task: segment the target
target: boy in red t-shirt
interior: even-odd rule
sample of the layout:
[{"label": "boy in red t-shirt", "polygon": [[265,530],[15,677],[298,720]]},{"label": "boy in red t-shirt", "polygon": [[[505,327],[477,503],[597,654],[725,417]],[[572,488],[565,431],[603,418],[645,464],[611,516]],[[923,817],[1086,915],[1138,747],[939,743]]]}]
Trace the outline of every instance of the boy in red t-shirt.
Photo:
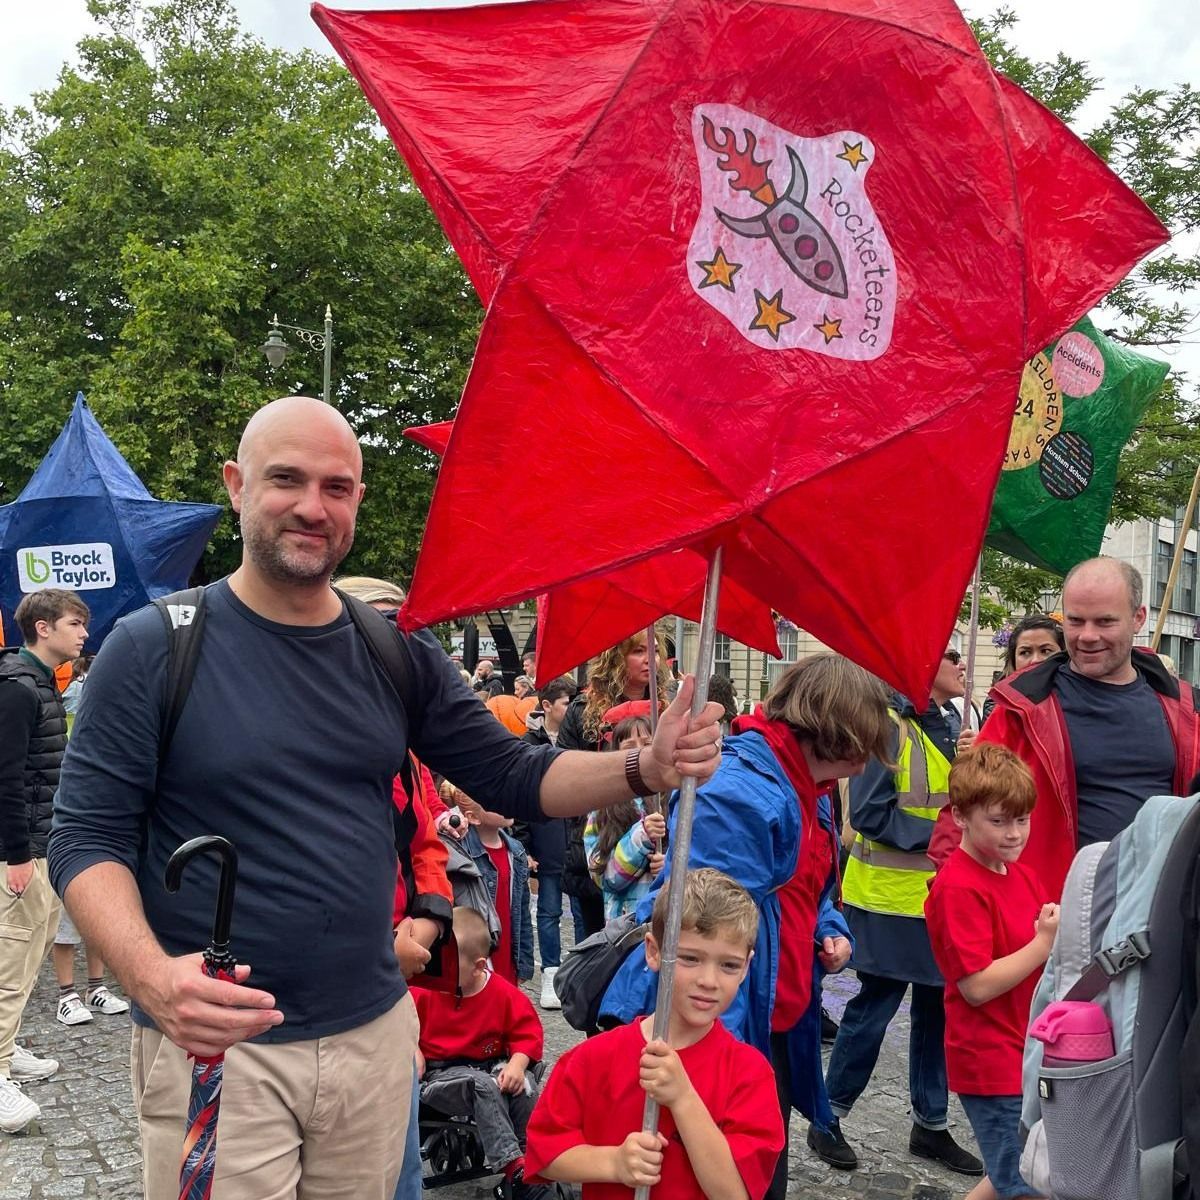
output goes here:
[{"label": "boy in red t-shirt", "polygon": [[509,831],[514,821],[487,809],[458,789],[454,789],[454,797],[470,828],[461,840],[442,838],[450,852],[448,872],[457,902],[481,912],[480,903],[469,883],[465,886],[456,869],[460,853],[470,859],[485,884],[492,912],[482,912],[494,929],[494,946],[491,958],[491,969],[514,985],[527,981],[533,976],[533,940],[529,884],[530,863],[524,847]]},{"label": "boy in red t-shirt", "polygon": [[512,1185],[513,1200],[532,1200],[550,1195],[549,1188],[525,1183],[523,1150],[527,1123],[535,1103],[543,1048],[543,1028],[531,1001],[521,990],[487,968],[491,937],[486,920],[473,909],[458,907],[453,910],[453,929],[459,953],[459,994],[421,989],[419,976],[413,980],[413,993],[420,1023],[417,1069],[422,1076],[420,1102],[450,1116],[467,1115],[475,1120],[488,1168],[503,1172]]},{"label": "boy in red t-shirt", "polygon": [[1027,841],[1037,790],[1028,768],[1013,752],[999,745],[978,743],[956,758],[949,777],[949,804],[963,840],[935,878],[924,908],[935,959],[945,979],[946,1059],[949,1086],[960,1098],[979,1145],[988,1175],[969,1194],[967,1200],[992,1200],[1041,1195],[1021,1177],[1019,1167],[1022,1057],[1032,998],[1040,970],[1048,958],[1059,921],[1058,905],[1043,902],[1046,890],[1031,870],[1017,862]]},{"label": "boy in red t-shirt", "polygon": [[[531,1177],[583,1183],[583,1200],[628,1200],[629,1189],[649,1184],[663,1200],[702,1200],[731,1196],[762,1200],[785,1140],[771,1065],[757,1049],[736,1040],[718,1020],[735,997],[748,968],[757,931],[758,909],[744,888],[720,872],[704,868],[687,874],[667,1041],[653,1040],[651,1017],[594,1037],[571,1050],[557,1063],[529,1124],[525,1168]],[[645,952],[652,971],[659,968],[668,894],[665,888],[655,901]],[[658,1135],[639,1132],[647,1093],[662,1106]]]}]

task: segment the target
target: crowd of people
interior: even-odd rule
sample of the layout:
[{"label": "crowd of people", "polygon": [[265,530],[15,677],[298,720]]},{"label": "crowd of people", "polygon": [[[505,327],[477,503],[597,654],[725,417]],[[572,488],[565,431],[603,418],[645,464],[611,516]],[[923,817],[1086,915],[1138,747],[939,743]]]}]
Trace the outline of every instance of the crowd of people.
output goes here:
[{"label": "crowd of people", "polygon": [[[741,712],[722,681],[699,718],[690,717],[693,680],[674,681],[663,650],[638,633],[596,658],[584,689],[568,679],[538,680],[532,657],[510,689],[486,658],[466,680],[432,636],[394,633],[402,590],[385,580],[332,577],[350,547],[363,486],[358,444],[341,415],[319,401],[291,396],[253,416],[223,476],[243,534],[243,562],[232,575],[203,589],[203,638],[177,724],[163,722],[175,631],[153,607],[124,618],[63,697],[53,673],[82,655],[89,611],[77,594],[49,589],[26,597],[16,615],[25,646],[0,655],[0,854],[0,1131],[19,1131],[38,1115],[28,1084],[58,1067],[16,1044],[22,1012],[52,944],[64,1025],[128,1011],[105,966],[132,1002],[132,1069],[148,1200],[174,1200],[193,1055],[226,1054],[215,1194],[221,1200],[325,1194],[412,1200],[422,1191],[418,1108],[471,1119],[501,1196],[547,1198],[560,1181],[599,1199],[645,1184],[664,1197],[784,1197],[788,1184],[787,1138],[793,1109],[806,1120],[810,1152],[839,1170],[859,1164],[846,1131],[904,997],[910,995],[908,1151],[976,1179],[969,1200],[1039,1195],[1019,1170],[1021,1063],[1032,990],[1053,943],[1066,870],[1079,847],[1116,836],[1151,795],[1188,794],[1200,765],[1200,740],[1190,686],[1133,643],[1146,617],[1138,572],[1109,558],[1081,563],[1064,580],[1061,621],[1034,613],[1013,629],[1002,677],[977,715],[963,708],[964,663],[948,648],[923,706],[836,654],[816,654],[790,666],[754,711]],[[599,996],[597,1026],[551,1065],[537,1008],[557,1010],[566,896],[577,944],[612,922],[644,923],[645,936]],[[216,865],[199,859],[176,895],[161,886],[166,859],[184,840],[214,832],[240,847],[234,979],[210,979],[198,968],[216,889]],[[653,1036],[676,813],[672,797],[684,773],[699,777],[666,1038]],[[858,980],[823,1064],[823,981],[850,967]],[[949,1092],[959,1095],[979,1153],[950,1134]],[[381,661],[362,621],[392,637],[397,654]],[[658,1133],[640,1133],[647,1095],[663,1107]],[[87,985],[73,981],[78,942],[83,941]]]}]

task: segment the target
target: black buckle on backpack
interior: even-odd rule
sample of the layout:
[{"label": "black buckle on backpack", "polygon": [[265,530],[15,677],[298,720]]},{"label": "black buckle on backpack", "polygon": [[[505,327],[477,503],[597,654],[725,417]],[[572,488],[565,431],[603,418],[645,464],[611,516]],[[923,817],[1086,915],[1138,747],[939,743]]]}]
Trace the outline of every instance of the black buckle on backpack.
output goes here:
[{"label": "black buckle on backpack", "polygon": [[1131,934],[1116,945],[1098,952],[1094,960],[1106,976],[1113,977],[1120,974],[1144,960],[1150,955],[1150,947],[1148,931],[1140,931]]}]

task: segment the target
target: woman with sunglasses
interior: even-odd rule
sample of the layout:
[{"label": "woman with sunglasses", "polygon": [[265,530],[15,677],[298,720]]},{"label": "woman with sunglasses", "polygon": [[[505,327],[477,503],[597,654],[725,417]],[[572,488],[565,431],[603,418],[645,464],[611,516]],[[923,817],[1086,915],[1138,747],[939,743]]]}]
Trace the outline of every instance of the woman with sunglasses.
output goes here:
[{"label": "woman with sunglasses", "polygon": [[[1066,650],[1065,639],[1061,623],[1052,617],[1041,613],[1034,613],[1024,617],[1014,626],[1007,642],[1002,677],[1005,678]],[[958,735],[957,748],[960,753],[970,747],[976,736],[976,730],[965,728]],[[985,722],[995,703],[989,694],[983,705],[983,717]]]}]

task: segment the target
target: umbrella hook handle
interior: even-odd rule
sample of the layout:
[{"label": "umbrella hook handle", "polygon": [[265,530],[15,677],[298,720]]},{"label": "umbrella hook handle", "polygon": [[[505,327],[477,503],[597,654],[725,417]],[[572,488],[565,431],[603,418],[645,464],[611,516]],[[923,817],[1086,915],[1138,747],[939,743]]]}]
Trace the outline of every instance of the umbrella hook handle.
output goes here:
[{"label": "umbrella hook handle", "polygon": [[206,973],[214,977],[220,972],[225,972],[232,978],[237,961],[229,950],[230,932],[237,871],[237,853],[233,844],[225,838],[214,835],[206,835],[191,839],[176,849],[168,861],[165,871],[164,882],[168,892],[176,894],[181,886],[183,872],[191,860],[200,855],[209,854],[222,860],[210,945],[204,952]]}]

